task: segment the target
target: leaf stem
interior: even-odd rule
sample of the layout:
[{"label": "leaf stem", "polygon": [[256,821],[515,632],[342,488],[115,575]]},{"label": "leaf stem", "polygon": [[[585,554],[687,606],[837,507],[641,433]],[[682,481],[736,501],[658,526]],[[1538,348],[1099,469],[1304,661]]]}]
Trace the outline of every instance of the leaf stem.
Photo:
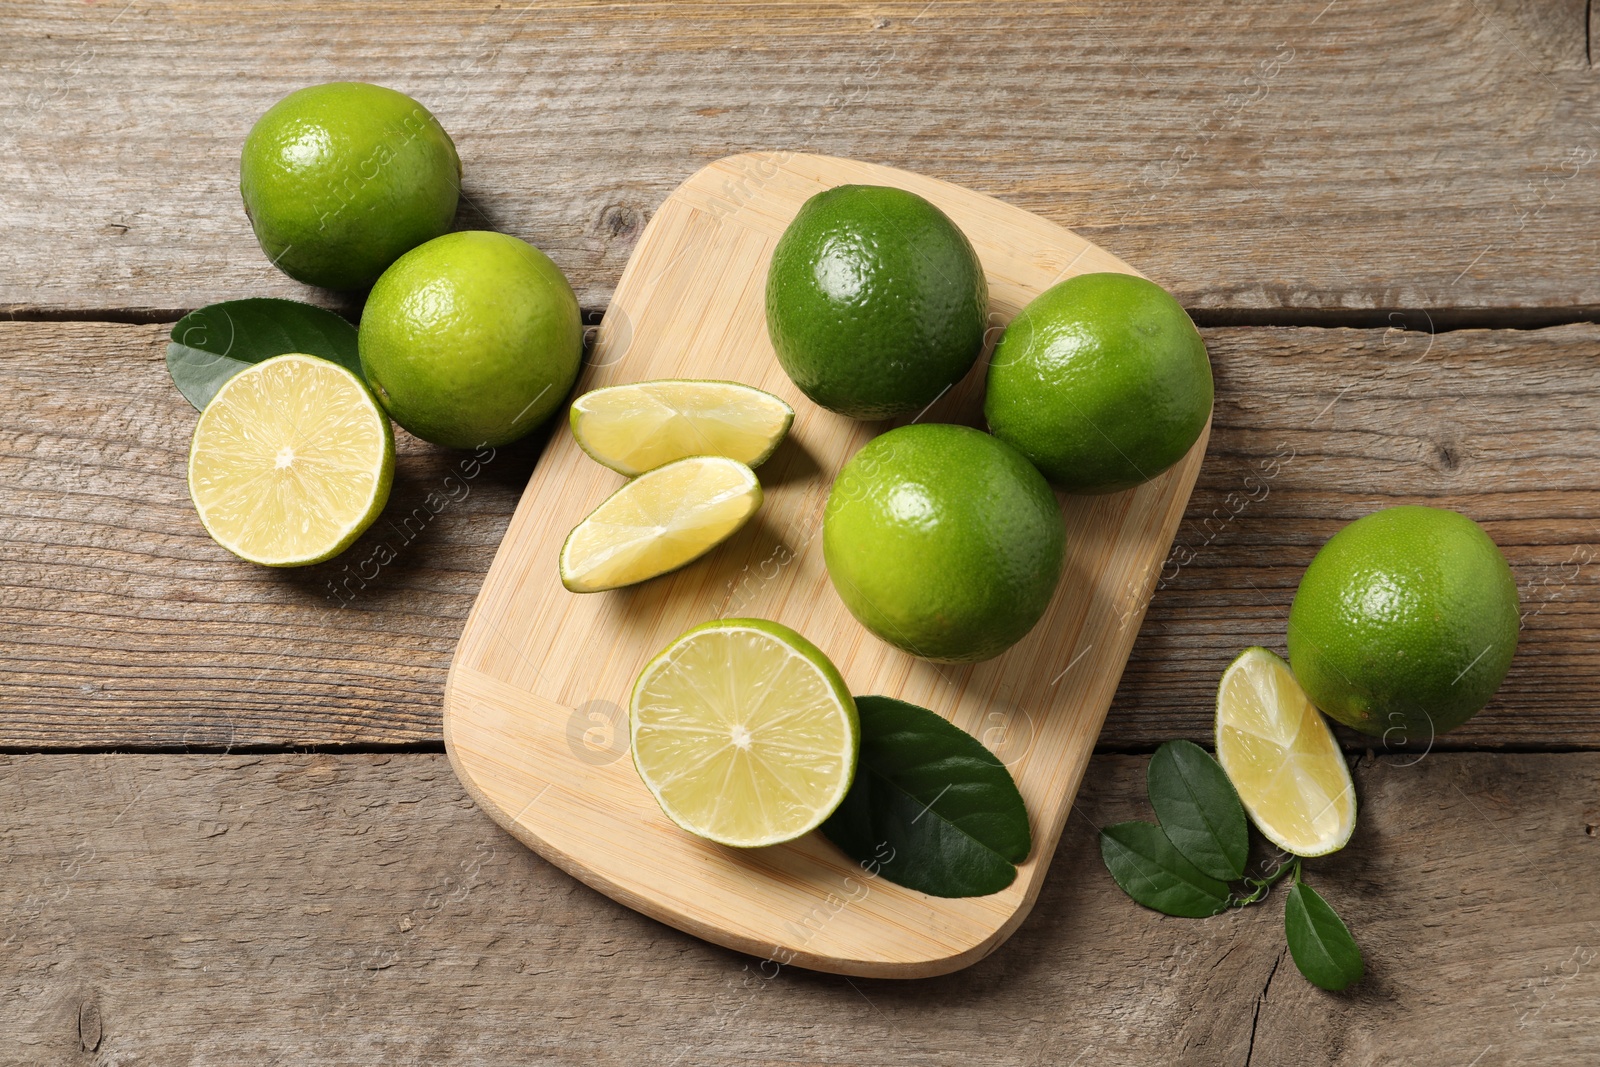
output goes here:
[{"label": "leaf stem", "polygon": [[1234,897],[1228,905],[1232,908],[1241,908],[1257,903],[1266,897],[1272,886],[1292,872],[1296,884],[1300,881],[1301,858],[1294,856],[1287,859],[1276,869],[1264,878],[1246,878],[1244,881],[1251,891],[1246,895]]}]

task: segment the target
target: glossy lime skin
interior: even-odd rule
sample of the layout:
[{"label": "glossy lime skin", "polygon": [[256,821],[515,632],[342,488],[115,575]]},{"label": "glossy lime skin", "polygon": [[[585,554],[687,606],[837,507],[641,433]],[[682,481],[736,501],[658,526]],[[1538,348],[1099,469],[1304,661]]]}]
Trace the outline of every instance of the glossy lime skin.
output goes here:
[{"label": "glossy lime skin", "polygon": [[920,196],[892,187],[848,185],[825,190],[807,201],[781,237],[773,253],[766,288],[766,309],[770,340],[786,373],[811,400],[830,410],[858,419],[884,419],[919,411],[967,373],[982,350],[987,312],[987,282],[974,248],[948,216]]},{"label": "glossy lime skin", "polygon": [[1040,473],[1017,451],[986,433],[961,425],[913,424],[881,434],[852,457],[835,480],[824,513],[824,556],[831,580],[850,612],[876,636],[912,654],[939,662],[981,661],[1000,654],[1027,634],[1044,614],[1060,578],[1065,548],[1065,525],[1055,497]]},{"label": "glossy lime skin", "polygon": [[1292,669],[1315,706],[1341,723],[1399,744],[1425,748],[1433,737],[1468,720],[1489,701],[1505,677],[1517,646],[1520,618],[1517,584],[1500,549],[1475,522],[1451,510],[1403,505],[1376,512],[1343,527],[1316,555],[1301,581],[1291,609],[1287,637]]},{"label": "glossy lime skin", "polygon": [[258,120],[246,138],[241,160],[240,191],[258,241],[269,259],[296,280],[341,291],[367,288],[402,253],[446,232],[452,224],[459,195],[461,165],[453,142],[427,108],[403,93],[367,83],[337,82],[300,89],[279,101]]},{"label": "glossy lime skin", "polygon": [[581,362],[583,329],[577,298],[563,274],[544,253],[515,237],[487,231],[462,231],[441,236],[403,255],[379,278],[364,307],[357,339],[363,370],[388,415],[414,435],[433,443],[460,448],[498,446],[524,436],[561,406],[575,379]]},{"label": "glossy lime skin", "polygon": [[986,385],[985,415],[992,432],[1027,455],[1054,484],[1071,493],[1100,494],[1131,488],[1158,475],[1183,457],[1204,430],[1213,402],[1213,380],[1204,342],[1182,307],[1160,286],[1132,275],[1095,272],[1065,280],[1038,296],[1008,325],[992,356]]}]

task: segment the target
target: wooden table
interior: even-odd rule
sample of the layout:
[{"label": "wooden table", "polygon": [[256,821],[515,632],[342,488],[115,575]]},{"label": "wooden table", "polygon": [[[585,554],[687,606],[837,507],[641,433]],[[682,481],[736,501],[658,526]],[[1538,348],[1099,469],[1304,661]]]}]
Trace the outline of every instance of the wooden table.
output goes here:
[{"label": "wooden table", "polygon": [[[1586,0],[1288,0],[1252,11],[1224,0],[1154,5],[929,2],[848,4],[212,4],[0,3],[0,338],[0,658],[0,1064],[705,1064],[1590,1063],[1600,1059],[1600,654],[1595,643],[1600,545],[1600,91]],[[403,438],[391,512],[427,508],[427,527],[349,604],[332,595],[342,562],[281,574],[239,564],[204,536],[184,489],[183,458],[195,417],[164,373],[165,331],[187,308],[248,294],[331,300],[276,273],[255,246],[236,192],[238,146],[254,117],[291,88],[340,77],[373,80],[413,93],[452,131],[467,169],[461,224],[529,238],[557,259],[594,322],[655,203],[705,161],[745,149],[798,148],[903,166],[996,195],[1076,229],[1170,286],[1206,330],[1219,388],[1207,463],[1038,908],[1010,943],[966,972],[921,982],[860,981],[764,966],[634,915],[536,859],[472,808],[441,754],[438,699],[452,646],[540,445],[505,448],[469,485],[441,496],[453,457]],[[1334,529],[1368,510],[1407,501],[1455,507],[1480,520],[1512,560],[1527,611],[1521,649],[1500,696],[1466,728],[1383,747],[1345,733],[1363,809],[1351,847],[1310,870],[1365,947],[1370,977],[1350,995],[1318,992],[1285,959],[1279,902],[1205,921],[1167,920],[1128,902],[1099,864],[1094,827],[1141,814],[1147,753],[1168,737],[1207,738],[1216,677],[1242,645],[1283,646],[1284,616],[1302,569]]]}]

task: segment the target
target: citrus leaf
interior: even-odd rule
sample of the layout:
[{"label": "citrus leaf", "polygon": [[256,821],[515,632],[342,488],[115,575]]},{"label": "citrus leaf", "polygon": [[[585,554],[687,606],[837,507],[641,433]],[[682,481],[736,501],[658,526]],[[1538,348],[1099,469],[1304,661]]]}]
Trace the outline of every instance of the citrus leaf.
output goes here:
[{"label": "citrus leaf", "polygon": [[358,354],[356,328],[334,312],[301,302],[272,298],[252,298],[213,304],[187,314],[174,325],[166,355],[167,366],[178,389],[196,408],[202,411],[225,382],[246,367],[284,353],[304,353],[333,361],[365,381]]},{"label": "citrus leaf", "polygon": [[1230,898],[1228,886],[1198,869],[1178,852],[1159,827],[1150,823],[1135,821],[1107,826],[1100,833],[1102,858],[1119,886],[1138,903],[1168,915],[1183,917],[1205,917],[1217,914],[1226,909]]},{"label": "citrus leaf", "polygon": [[938,897],[982,896],[1003,889],[1015,879],[1016,867],[1031,851],[1031,834],[1022,798],[1004,765],[980,742],[933,712],[886,696],[856,697],[860,726],[860,752],[856,776],[843,803],[822,826],[823,833],[851,857],[891,881]]},{"label": "citrus leaf", "polygon": [[1242,878],[1248,858],[1248,833],[1245,812],[1236,791],[1217,761],[1198,745],[1186,740],[1173,740],[1160,746],[1147,767],[1147,790],[1162,829],[1174,848],[1203,872],[1224,882]]},{"label": "citrus leaf", "polygon": [[1364,973],[1363,959],[1359,949],[1345,924],[1325,901],[1306,884],[1298,882],[1290,890],[1285,907],[1285,932],[1291,955],[1298,969],[1313,984],[1330,991],[1341,991],[1361,980]]}]

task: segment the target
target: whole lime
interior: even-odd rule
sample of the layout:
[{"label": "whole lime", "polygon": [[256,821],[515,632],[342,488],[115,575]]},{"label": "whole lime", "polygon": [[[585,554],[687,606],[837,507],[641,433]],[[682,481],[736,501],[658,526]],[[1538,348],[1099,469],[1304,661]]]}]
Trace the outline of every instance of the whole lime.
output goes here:
[{"label": "whole lime", "polygon": [[341,290],[365,289],[402,253],[449,230],[458,202],[461,168],[454,144],[429,110],[404,93],[367,83],[335,82],[301,89],[280,100],[255,123],[245,140],[241,161],[240,190],[258,242],[275,264],[298,281]]},{"label": "whole lime", "polygon": [[938,661],[975,661],[995,657],[1026,635],[1041,618],[1053,595],[1063,567],[1065,528],[1058,504],[1046,481],[1022,455],[992,436],[962,425],[913,424],[881,434],[852,457],[836,478],[824,511],[823,538],[825,561],[833,584],[851,613],[874,634],[911,654]]},{"label": "whole lime", "polygon": [[1287,637],[1292,669],[1314,704],[1335,719],[1363,732],[1415,745],[1468,720],[1489,701],[1505,677],[1517,646],[1520,618],[1517,586],[1506,560],[1490,537],[1472,520],[1451,510],[1403,505],[1375,512],[1344,527],[1319,550],[1302,579],[1291,609]]},{"label": "whole lime", "polygon": [[379,278],[364,307],[357,340],[363,369],[381,403],[396,422],[418,437],[442,445],[463,448],[497,446],[524,436],[560,406],[578,374],[584,333],[577,299],[563,274],[543,252],[516,238],[495,232],[465,231],[441,236],[403,255]]},{"label": "whole lime", "polygon": [[964,234],[942,211],[918,195],[893,187],[846,185],[826,190],[808,199],[778,241],[771,260],[765,293],[769,335],[783,370],[808,397],[827,409],[858,419],[883,419],[921,410],[967,373],[982,350],[986,324],[987,284],[978,256]]},{"label": "whole lime", "polygon": [[1186,454],[1204,429],[1213,402],[1213,380],[1204,341],[1181,306],[1160,286],[1130,274],[1096,273],[1069,278],[1040,294],[1009,323],[993,354],[986,383],[985,414],[992,433],[1019,449],[1055,484],[1073,493],[1107,493],[1132,487],[1157,476]]}]

